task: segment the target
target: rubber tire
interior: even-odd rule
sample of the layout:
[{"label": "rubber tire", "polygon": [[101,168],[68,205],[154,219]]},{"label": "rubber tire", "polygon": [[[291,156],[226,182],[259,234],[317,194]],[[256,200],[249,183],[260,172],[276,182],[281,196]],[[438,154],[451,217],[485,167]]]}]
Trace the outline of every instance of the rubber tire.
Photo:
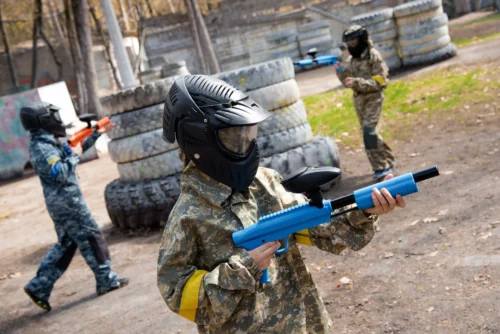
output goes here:
[{"label": "rubber tire", "polygon": [[397,33],[395,29],[391,30],[389,30],[381,33],[370,35],[370,39],[371,39],[373,43],[377,43],[382,42],[388,40],[392,40],[396,38],[397,37]]},{"label": "rubber tire", "polygon": [[106,96],[101,98],[103,116],[109,116],[143,108],[157,104],[164,103],[167,94],[174,81],[179,77],[176,76],[149,83],[144,85],[121,91],[115,94]]},{"label": "rubber tire", "polygon": [[449,31],[448,26],[441,26],[443,27],[429,29],[421,31],[411,35],[407,35],[399,39],[399,44],[401,48],[405,48],[413,45],[422,44],[433,40],[437,40],[445,36],[449,36]]},{"label": "rubber tire", "polygon": [[443,7],[438,7],[428,11],[420,13],[420,14],[403,17],[396,19],[396,25],[399,27],[418,24],[420,22],[421,22],[434,18],[443,14]]},{"label": "rubber tire", "polygon": [[353,24],[357,24],[363,26],[363,27],[376,24],[377,23],[385,21],[393,17],[393,9],[391,8],[388,8],[377,11],[375,11],[360,15],[355,16],[351,18],[350,23]]},{"label": "rubber tire", "polygon": [[113,225],[122,230],[154,229],[159,227],[165,223],[171,210],[172,210],[180,193],[180,172],[176,175],[158,179],[128,184],[124,183],[117,179],[113,181],[106,186],[104,194],[107,211]]},{"label": "rubber tire", "polygon": [[398,34],[400,39],[405,37],[407,35],[415,34],[414,33],[423,29],[433,29],[448,25],[448,18],[447,14],[443,14],[436,16],[423,21],[416,22],[412,24],[407,25],[398,27]]},{"label": "rubber tire", "polygon": [[108,143],[108,150],[111,160],[116,163],[126,163],[146,158],[170,151],[178,148],[177,142],[173,143],[166,142],[163,138],[163,128],[162,128],[136,135],[115,140]]},{"label": "rubber tire", "polygon": [[398,56],[398,49],[396,45],[392,45],[392,47],[381,50],[379,48],[379,51],[383,59],[387,59],[396,56]]},{"label": "rubber tire", "polygon": [[373,25],[367,26],[365,27],[367,31],[368,31],[370,35],[380,33],[385,31],[392,30],[396,29],[396,25],[394,19],[390,19]]},{"label": "rubber tire", "polygon": [[442,0],[415,0],[417,1],[412,1],[408,3],[397,6],[394,9],[394,17],[398,18],[415,15],[420,13],[425,12],[438,7],[442,7]]},{"label": "rubber tire", "polygon": [[284,131],[257,138],[257,142],[259,149],[259,153],[261,157],[266,157],[281,153],[306,144],[312,140],[313,136],[310,124],[308,123],[303,123],[297,127]]},{"label": "rubber tire", "polygon": [[282,82],[269,86],[247,92],[251,98],[257,102],[261,106],[266,109],[270,111],[276,110],[292,104],[296,102],[300,99],[300,95],[299,88],[295,80],[293,79]]},{"label": "rubber tire", "polygon": [[403,65],[406,67],[411,67],[415,66],[428,65],[448,59],[456,56],[457,52],[457,48],[453,43],[449,43],[449,44],[442,48],[428,53],[410,57],[403,58]]},{"label": "rubber tire", "polygon": [[224,81],[244,92],[261,88],[289,80],[294,79],[295,75],[292,59],[288,58],[283,58],[276,60],[270,61],[226,72],[215,75],[219,79]]},{"label": "rubber tire", "polygon": [[131,183],[173,175],[182,171],[182,163],[179,157],[179,151],[177,149],[164,153],[143,159],[125,163],[121,163],[117,165],[121,181],[125,183]]},{"label": "rubber tire", "polygon": [[116,126],[107,134],[110,139],[114,140],[147,132],[156,129],[161,128],[163,123],[163,117],[164,103],[116,115],[110,117],[111,122]]},{"label": "rubber tire", "polygon": [[334,141],[330,137],[317,136],[309,143],[303,146],[285,152],[261,159],[260,166],[274,169],[284,177],[304,167],[309,167],[330,166],[339,167],[340,163],[338,149]]},{"label": "rubber tire", "polygon": [[393,71],[402,67],[402,62],[400,57],[397,55],[384,60],[389,69]]},{"label": "rubber tire", "polygon": [[444,47],[450,43],[451,39],[449,35],[446,35],[436,40],[432,40],[424,43],[412,45],[410,46],[401,48],[401,53],[404,59],[411,56],[416,56],[416,55],[429,53],[433,51],[438,50]]},{"label": "rubber tire", "polygon": [[307,122],[307,113],[304,105],[301,99],[295,103],[289,106],[278,109],[273,112],[271,117],[262,122],[258,126],[258,137],[262,137],[270,135],[276,133],[289,130]]}]

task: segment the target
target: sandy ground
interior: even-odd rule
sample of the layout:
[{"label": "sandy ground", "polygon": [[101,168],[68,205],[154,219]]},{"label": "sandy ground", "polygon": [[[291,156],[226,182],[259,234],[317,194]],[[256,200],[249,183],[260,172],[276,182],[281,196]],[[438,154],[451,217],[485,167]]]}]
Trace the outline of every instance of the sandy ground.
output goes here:
[{"label": "sandy ground", "polygon": [[[500,333],[500,305],[498,301],[500,278],[500,206],[500,111],[478,103],[451,116],[438,116],[419,120],[408,140],[390,143],[397,158],[397,174],[438,165],[443,175],[420,185],[421,192],[408,198],[408,208],[382,218],[381,230],[364,250],[335,256],[304,246],[303,253],[339,333]],[[109,244],[115,270],[131,279],[130,286],[101,297],[96,296],[93,275],[78,253],[63,277],[57,282],[51,298],[52,312],[46,313],[35,306],[23,293],[22,287],[35,273],[42,257],[56,240],[53,225],[44,206],[40,183],[35,176],[0,186],[0,293],[2,300],[0,307],[0,333],[196,333],[194,325],[170,312],[161,299],[156,286],[156,265],[160,232],[131,236],[118,233],[112,228],[105,208],[103,192],[106,184],[118,177],[116,166],[106,157],[80,166],[77,171],[86,200],[97,222],[104,230]],[[327,196],[331,198],[345,194],[369,182],[369,165],[362,151],[341,148],[343,179]],[[469,47],[471,56],[490,54],[493,46],[500,45],[498,40]],[[354,283],[344,285],[338,280],[346,276]],[[424,70],[428,72],[446,64],[442,63]],[[500,105],[500,90],[496,102]],[[495,64],[500,70],[500,60]]]}]

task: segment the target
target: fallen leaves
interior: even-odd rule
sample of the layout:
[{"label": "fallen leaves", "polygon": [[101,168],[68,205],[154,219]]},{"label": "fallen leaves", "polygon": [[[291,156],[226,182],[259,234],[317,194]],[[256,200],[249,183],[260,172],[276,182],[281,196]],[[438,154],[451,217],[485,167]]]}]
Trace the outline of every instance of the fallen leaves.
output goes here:
[{"label": "fallen leaves", "polygon": [[391,258],[395,255],[391,252],[387,252],[384,254],[384,258],[386,259]]}]

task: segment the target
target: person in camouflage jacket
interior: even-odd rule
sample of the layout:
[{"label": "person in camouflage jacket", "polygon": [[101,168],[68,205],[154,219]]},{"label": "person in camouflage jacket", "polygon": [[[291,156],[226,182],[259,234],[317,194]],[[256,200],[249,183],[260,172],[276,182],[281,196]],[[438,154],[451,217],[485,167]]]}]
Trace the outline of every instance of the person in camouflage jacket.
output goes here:
[{"label": "person in camouflage jacket", "polygon": [[[298,244],[317,247],[322,250],[336,254],[347,248],[359,250],[366,246],[374,236],[379,215],[391,211],[397,206],[405,207],[404,200],[399,196],[395,199],[386,191],[373,193],[376,207],[364,212],[357,210],[332,218],[331,222],[289,236],[289,250],[279,255],[273,254],[280,246],[280,242],[270,242],[250,251],[235,247],[232,238],[234,232],[254,224],[263,216],[306,201],[305,196],[287,192],[281,184],[281,176],[274,170],[258,167],[258,148],[256,144],[257,124],[270,115],[244,94],[230,86],[215,79],[203,76],[189,76],[177,80],[167,97],[164,119],[164,138],[171,142],[176,139],[181,149],[181,159],[186,165],[181,178],[181,194],[166,223],[161,242],[158,260],[158,287],[161,295],[170,309],[181,316],[196,323],[200,333],[330,333],[334,328],[317,289],[299,251]],[[270,284],[259,284],[262,270],[269,269]],[[211,103],[205,108],[205,100]]]},{"label": "person in camouflage jacket", "polygon": [[[61,120],[58,107],[45,103],[24,106],[21,110],[21,120],[24,128],[30,132],[30,161],[34,170],[40,179],[47,209],[53,221],[59,242],[54,245],[44,257],[35,277],[23,288],[29,297],[39,306],[47,311],[51,310],[49,298],[55,283],[68,267],[75,253],[77,248],[95,274],[97,294],[101,295],[126,285],[129,279],[119,277],[110,267],[111,260],[107,244],[103,235],[88,209],[79,185],[75,170],[79,160],[79,156],[73,152],[67,143],[62,143],[56,138],[66,136],[66,132]],[[92,135],[84,140],[82,147],[83,152],[92,147],[101,133],[95,130]],[[102,133],[109,131],[111,127],[103,128]]]},{"label": "person in camouflage jacket", "polygon": [[363,138],[367,156],[374,172],[373,177],[378,180],[391,173],[394,163],[394,157],[390,148],[384,141],[380,133],[384,95],[383,91],[388,85],[388,68],[379,52],[374,48],[366,30],[358,25],[354,25],[344,32],[343,41],[347,43],[350,56],[347,62],[334,65],[338,77],[344,86],[353,90],[353,97],[356,113],[363,132]]}]

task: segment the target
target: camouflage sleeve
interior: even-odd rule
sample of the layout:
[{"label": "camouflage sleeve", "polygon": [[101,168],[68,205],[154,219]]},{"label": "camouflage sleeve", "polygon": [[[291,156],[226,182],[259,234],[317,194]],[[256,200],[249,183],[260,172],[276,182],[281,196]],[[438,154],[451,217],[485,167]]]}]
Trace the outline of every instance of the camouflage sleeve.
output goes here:
[{"label": "camouflage sleeve", "polygon": [[[330,223],[323,224],[310,229],[303,233],[303,238],[310,238],[310,245],[314,245],[320,249],[334,254],[338,254],[347,247],[356,251],[362,249],[370,242],[374,235],[376,226],[378,222],[378,216],[374,215],[366,215],[359,209],[331,219]],[[349,207],[341,209],[344,210]]]},{"label": "camouflage sleeve", "polygon": [[74,154],[64,157],[61,156],[60,151],[50,144],[38,144],[34,152],[37,163],[38,172],[40,172],[46,175],[50,175],[52,178],[61,183],[65,183],[74,171],[79,161],[78,155]]},{"label": "camouflage sleeve", "polygon": [[86,151],[92,147],[100,136],[101,134],[96,130],[94,130],[92,134],[93,135],[91,135],[83,140],[82,145],[82,153]]},{"label": "camouflage sleeve", "polygon": [[353,79],[353,85],[352,87],[356,92],[365,94],[366,93],[370,93],[380,91],[386,87],[388,82],[388,68],[380,54],[377,50],[372,48],[370,51],[370,60],[372,68],[371,78],[369,79],[360,78],[358,77]]},{"label": "camouflage sleeve", "polygon": [[351,66],[349,62],[341,62],[340,65],[342,67],[342,71],[336,71],[337,76],[341,83],[346,87],[344,83],[346,78],[348,77],[352,77],[352,73]]},{"label": "camouflage sleeve", "polygon": [[233,254],[228,260],[209,271],[196,267],[198,248],[197,244],[198,234],[194,227],[191,219],[179,217],[173,212],[163,234],[158,261],[157,282],[160,293],[170,309],[181,316],[202,326],[207,325],[221,324],[225,322],[231,317],[239,303],[245,293],[253,292],[260,277],[261,272],[246,250],[240,249]]}]

